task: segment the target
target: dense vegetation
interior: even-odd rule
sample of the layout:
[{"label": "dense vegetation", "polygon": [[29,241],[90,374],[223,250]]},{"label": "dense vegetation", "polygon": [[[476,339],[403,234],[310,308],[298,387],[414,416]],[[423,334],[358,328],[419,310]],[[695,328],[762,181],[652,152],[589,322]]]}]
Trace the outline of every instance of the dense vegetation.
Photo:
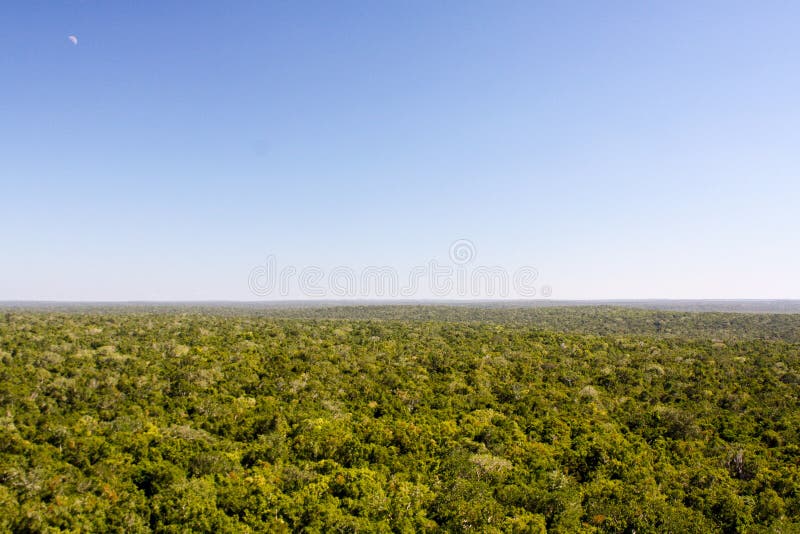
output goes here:
[{"label": "dense vegetation", "polygon": [[[601,335],[680,337],[691,339],[764,339],[800,342],[800,315],[780,313],[749,314],[713,312],[692,313],[663,310],[653,311],[607,306],[577,307],[550,307],[485,305],[481,306],[349,306],[253,309],[249,312],[266,316],[289,317],[308,319],[332,318],[369,320],[442,321],[474,322],[533,327],[555,331]],[[231,308],[227,313],[241,313],[241,309]]]},{"label": "dense vegetation", "polygon": [[264,311],[9,311],[0,315],[0,530],[19,532],[405,532],[434,531],[517,532],[800,532],[800,315],[696,314],[596,308],[538,309],[354,307]]}]

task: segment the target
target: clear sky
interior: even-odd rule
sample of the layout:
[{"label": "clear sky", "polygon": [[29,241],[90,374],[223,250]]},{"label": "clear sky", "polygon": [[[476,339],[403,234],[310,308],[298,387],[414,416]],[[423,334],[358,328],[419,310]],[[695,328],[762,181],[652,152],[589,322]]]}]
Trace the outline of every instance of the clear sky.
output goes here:
[{"label": "clear sky", "polygon": [[800,298],[800,4],[793,2],[472,2],[60,1],[8,0],[0,5],[0,299],[91,300],[256,299],[247,280],[273,254],[281,267],[390,266],[402,273],[433,260],[446,263],[451,242],[468,238],[477,252],[470,266],[535,267],[556,298]]}]

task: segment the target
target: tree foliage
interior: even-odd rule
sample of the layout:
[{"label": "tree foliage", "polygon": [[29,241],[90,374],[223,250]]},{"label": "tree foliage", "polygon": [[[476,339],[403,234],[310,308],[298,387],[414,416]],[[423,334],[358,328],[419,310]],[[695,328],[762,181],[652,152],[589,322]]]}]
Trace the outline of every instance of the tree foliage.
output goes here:
[{"label": "tree foliage", "polygon": [[325,309],[263,313],[190,311],[9,311],[0,319],[0,530],[20,532],[409,532],[443,531],[500,532],[792,532],[800,529],[800,357],[797,316],[674,313],[664,322],[663,312],[590,308],[552,309],[537,323],[517,310],[458,309],[448,316],[442,309],[372,309]]}]

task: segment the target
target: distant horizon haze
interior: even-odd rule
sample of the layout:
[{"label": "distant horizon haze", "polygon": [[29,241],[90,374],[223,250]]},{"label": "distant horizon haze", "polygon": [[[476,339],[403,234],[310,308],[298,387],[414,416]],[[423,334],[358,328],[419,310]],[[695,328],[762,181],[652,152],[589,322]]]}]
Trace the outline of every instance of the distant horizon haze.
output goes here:
[{"label": "distant horizon haze", "polygon": [[454,300],[442,299],[373,299],[326,300],[322,299],[301,299],[234,301],[24,301],[0,301],[0,311],[19,310],[57,310],[154,309],[201,309],[209,312],[218,309],[251,310],[298,309],[380,307],[410,307],[421,306],[433,308],[447,307],[512,309],[572,307],[576,308],[597,307],[616,307],[671,312],[702,312],[800,314],[800,300],[782,299],[640,299],[602,300],[507,299],[503,300],[469,299]]}]

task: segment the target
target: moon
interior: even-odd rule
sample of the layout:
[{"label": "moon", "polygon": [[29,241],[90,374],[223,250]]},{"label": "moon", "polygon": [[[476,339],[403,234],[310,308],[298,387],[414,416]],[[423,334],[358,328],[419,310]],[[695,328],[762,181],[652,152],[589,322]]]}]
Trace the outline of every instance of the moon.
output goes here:
[{"label": "moon", "polygon": [[78,40],[76,36],[74,35],[70,35],[69,34],[68,39],[73,45],[77,45],[78,44]]}]

